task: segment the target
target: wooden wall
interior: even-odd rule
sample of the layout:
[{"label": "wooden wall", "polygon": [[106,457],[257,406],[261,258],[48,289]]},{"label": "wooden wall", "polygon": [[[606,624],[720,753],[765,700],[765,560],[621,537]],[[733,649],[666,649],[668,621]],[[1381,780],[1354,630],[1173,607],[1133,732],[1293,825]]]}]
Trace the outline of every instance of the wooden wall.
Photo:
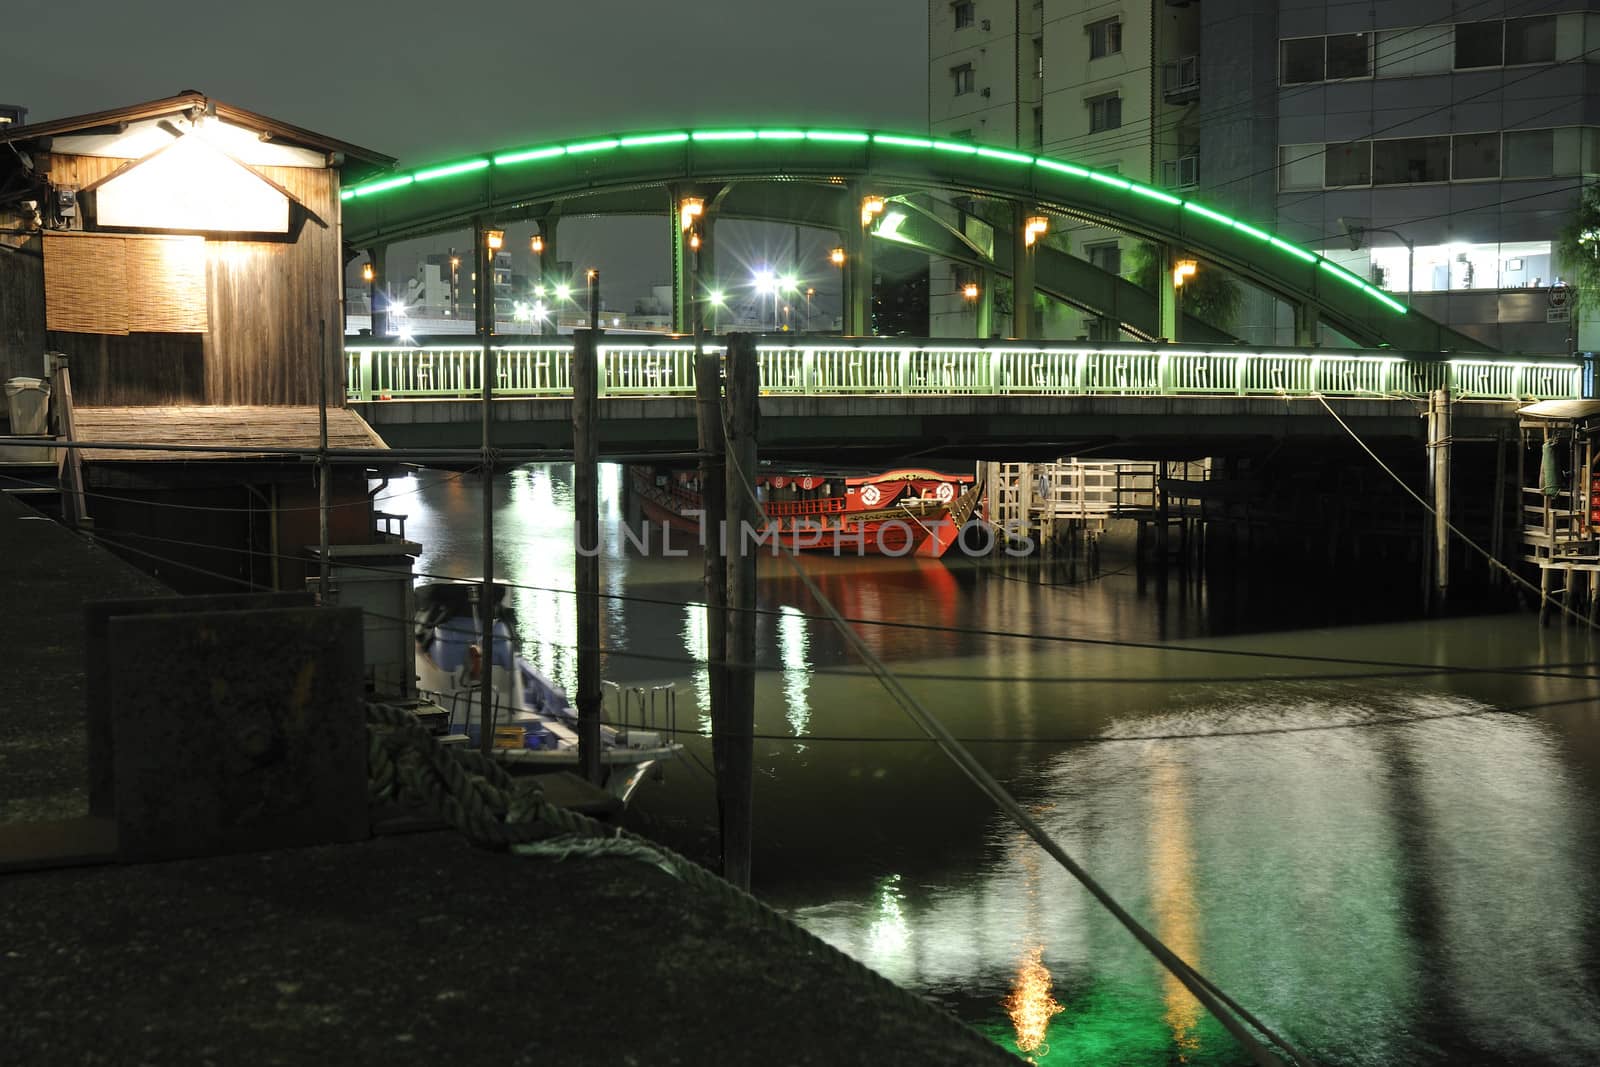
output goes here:
[{"label": "wooden wall", "polygon": [[177,333],[132,333],[120,336],[58,331],[48,332],[48,349],[68,354],[75,404],[89,406],[124,406],[198,404],[206,403],[203,358],[204,335]]},{"label": "wooden wall", "polygon": [[[0,235],[0,285],[0,382],[16,376],[39,377],[43,374],[43,354],[46,349],[43,272],[40,239],[35,237]],[[10,225],[12,220],[0,214],[0,225]]]},{"label": "wooden wall", "polygon": [[[51,344],[71,357],[75,369],[74,398],[85,405],[151,404],[144,396],[156,394],[211,404],[307,405],[318,402],[318,358],[326,356],[329,406],[343,406],[342,307],[343,268],[338,227],[339,210],[337,170],[261,166],[257,171],[289,191],[316,217],[305,220],[294,243],[206,240],[209,330],[203,335],[134,334],[121,338],[53,331]],[[55,155],[50,157],[52,182],[83,187],[108,175],[128,161],[96,157]],[[193,337],[201,337],[200,387],[194,390]],[[96,369],[80,387],[76,367],[92,363]],[[133,386],[142,375],[156,382],[142,393]],[[121,358],[135,361],[124,366],[110,366]]]}]

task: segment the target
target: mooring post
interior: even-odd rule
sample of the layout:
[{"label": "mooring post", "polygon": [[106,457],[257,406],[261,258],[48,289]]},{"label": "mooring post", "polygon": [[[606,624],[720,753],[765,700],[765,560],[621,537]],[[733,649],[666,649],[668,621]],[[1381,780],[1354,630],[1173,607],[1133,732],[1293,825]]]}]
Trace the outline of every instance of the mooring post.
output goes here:
[{"label": "mooring post", "polygon": [[1432,392],[1429,421],[1433,498],[1434,595],[1437,607],[1442,608],[1446,601],[1449,583],[1450,545],[1449,541],[1451,400],[1447,388]]},{"label": "mooring post", "polygon": [[492,386],[494,379],[492,340],[494,321],[492,254],[487,220],[479,219],[475,225],[475,265],[474,308],[478,337],[481,347],[480,372],[481,378],[482,577],[479,597],[481,633],[480,656],[480,752],[487,757],[492,751],[494,729],[492,676],[495,620],[493,530]]},{"label": "mooring post", "polygon": [[[726,481],[722,419],[722,356],[697,349],[696,374],[698,442],[702,453],[698,471],[702,510],[701,535],[707,639],[706,653],[712,723],[720,724],[727,718],[726,690],[728,575],[723,536],[727,528]],[[722,821],[721,769],[726,763],[727,737],[718,724],[712,735],[713,765],[719,769],[718,788],[719,828]]]},{"label": "mooring post", "polygon": [[601,727],[602,701],[600,671],[599,595],[598,428],[598,361],[599,331],[593,327],[575,335],[572,370],[574,453],[575,577],[577,624],[577,696],[580,775],[597,786],[601,780]]},{"label": "mooring post", "polygon": [[762,547],[745,534],[762,528],[764,518],[755,498],[755,476],[758,456],[759,372],[754,335],[741,334],[730,337],[726,375],[727,444],[726,511],[728,526],[728,595],[726,697],[727,715],[713,728],[724,735],[725,762],[717,767],[719,797],[722,810],[722,847],[723,877],[742,889],[750,889],[753,836],[753,748],[755,677],[752,667],[755,650],[757,556]]},{"label": "mooring post", "polygon": [[318,602],[327,605],[331,573],[329,531],[330,488],[329,484],[327,406],[327,387],[329,354],[326,333],[326,320],[319,320],[319,356],[318,395],[319,429],[318,470],[319,506],[319,573]]},{"label": "mooring post", "polygon": [[1495,471],[1493,490],[1491,539],[1490,551],[1493,562],[1490,566],[1490,587],[1499,591],[1504,585],[1504,576],[1498,564],[1503,563],[1506,515],[1506,459],[1508,440],[1504,430],[1496,434]]}]

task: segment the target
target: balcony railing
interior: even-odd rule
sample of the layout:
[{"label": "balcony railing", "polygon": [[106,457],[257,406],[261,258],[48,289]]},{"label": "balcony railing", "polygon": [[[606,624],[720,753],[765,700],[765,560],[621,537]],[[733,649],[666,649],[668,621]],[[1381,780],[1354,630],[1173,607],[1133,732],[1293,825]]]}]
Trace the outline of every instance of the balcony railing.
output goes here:
[{"label": "balcony railing", "polygon": [[[762,393],[770,395],[823,396],[1102,395],[1312,395],[1398,397],[1449,387],[1461,399],[1558,399],[1579,397],[1581,369],[1575,362],[1479,359],[1425,360],[1374,352],[1189,350],[1170,345],[966,344],[948,340],[881,342],[832,339],[757,344]],[[346,347],[347,398],[356,403],[408,400],[473,399],[481,395],[482,348],[459,341],[404,346],[354,342]],[[600,344],[600,395],[604,396],[690,397],[695,393],[693,345],[687,340],[632,338]],[[571,396],[571,342],[510,342],[493,345],[495,376],[493,395],[499,398],[559,398]],[[707,344],[707,352],[724,353],[723,346]]]}]

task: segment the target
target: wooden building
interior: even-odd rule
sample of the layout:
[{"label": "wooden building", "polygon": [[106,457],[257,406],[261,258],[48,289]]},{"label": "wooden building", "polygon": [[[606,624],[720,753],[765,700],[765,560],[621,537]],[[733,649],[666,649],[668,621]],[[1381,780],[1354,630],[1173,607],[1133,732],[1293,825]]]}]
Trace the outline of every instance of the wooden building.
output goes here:
[{"label": "wooden building", "polygon": [[[319,535],[315,456],[323,436],[318,395],[327,396],[329,446],[336,449],[382,449],[383,441],[344,402],[342,339],[345,254],[341,244],[339,188],[394,165],[392,158],[187,91],[170,98],[32,125],[0,126],[0,378],[39,377],[64,360],[69,376],[56,375],[52,432],[78,441],[181,446],[168,451],[83,449],[81,464],[61,462],[63,512],[162,577],[185,591],[303,587]],[[370,545],[380,540],[366,485],[390,464],[356,459],[330,464],[330,546]],[[247,451],[257,447],[301,450],[299,456]]]},{"label": "wooden building", "polygon": [[9,190],[6,204],[9,253],[0,257],[0,292],[6,293],[0,337],[0,378],[40,374],[42,351],[60,351],[71,361],[77,400],[84,405],[205,404],[268,405],[317,403],[317,360],[326,360],[331,397],[342,397],[343,261],[339,226],[340,182],[361,179],[394,164],[392,158],[213,100],[195,91],[174,97],[88,115],[0,129],[0,141],[15,150],[0,151],[0,189]]}]

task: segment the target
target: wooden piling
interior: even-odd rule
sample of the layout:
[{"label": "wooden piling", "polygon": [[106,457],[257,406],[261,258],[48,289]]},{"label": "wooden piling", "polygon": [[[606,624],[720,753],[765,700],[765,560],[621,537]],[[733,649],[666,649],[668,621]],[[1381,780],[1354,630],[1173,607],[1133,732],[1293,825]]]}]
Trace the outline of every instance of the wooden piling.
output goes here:
[{"label": "wooden piling", "polygon": [[746,539],[745,530],[757,531],[764,522],[755,498],[754,478],[758,461],[759,370],[754,336],[741,333],[730,338],[726,375],[727,449],[728,589],[729,607],[726,643],[728,655],[726,717],[713,727],[726,735],[725,764],[717,768],[719,797],[722,811],[722,849],[723,877],[746,891],[750,888],[753,833],[753,748],[755,676],[751,666],[755,656],[756,561],[760,547]]},{"label": "wooden piling", "polygon": [[492,411],[494,309],[492,295],[492,258],[488,245],[488,222],[480,218],[475,225],[475,260],[477,281],[474,290],[474,304],[477,333],[481,348],[481,438],[482,520],[482,573],[480,595],[481,642],[480,647],[480,752],[487,757],[491,753],[494,733],[492,678],[494,655],[495,600],[493,586],[494,577]]},{"label": "wooden piling", "polygon": [[598,428],[598,358],[599,330],[592,328],[575,335],[572,369],[574,446],[575,578],[577,621],[577,696],[580,775],[593,784],[601,783],[601,726],[602,704],[600,671],[599,594]]},{"label": "wooden piling", "polygon": [[698,474],[702,505],[701,534],[707,637],[707,664],[712,722],[717,726],[712,736],[713,764],[718,770],[719,831],[722,825],[722,769],[728,762],[727,735],[719,726],[727,717],[726,690],[728,575],[723,533],[727,529],[726,478],[722,421],[722,356],[698,352],[696,360],[696,377],[698,442],[702,452]]}]

